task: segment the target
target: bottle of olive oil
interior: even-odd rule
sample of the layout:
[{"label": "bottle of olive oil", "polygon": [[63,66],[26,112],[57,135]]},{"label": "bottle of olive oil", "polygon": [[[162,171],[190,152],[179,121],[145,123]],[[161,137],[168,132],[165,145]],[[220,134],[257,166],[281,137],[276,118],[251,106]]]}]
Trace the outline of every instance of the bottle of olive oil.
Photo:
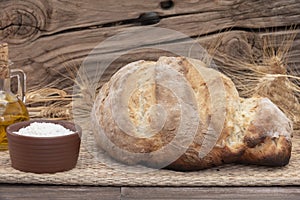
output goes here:
[{"label": "bottle of olive oil", "polygon": [[19,99],[19,97],[11,92],[11,77],[16,76],[19,82],[18,85],[18,90],[21,90],[21,98],[24,99],[25,87],[25,77],[24,73],[20,70],[10,72],[9,66],[10,66],[8,55],[8,47],[7,43],[0,43],[0,151],[7,150],[8,148],[8,143],[6,135],[6,127],[14,123],[21,121],[29,120],[29,115],[27,110],[22,100]]}]

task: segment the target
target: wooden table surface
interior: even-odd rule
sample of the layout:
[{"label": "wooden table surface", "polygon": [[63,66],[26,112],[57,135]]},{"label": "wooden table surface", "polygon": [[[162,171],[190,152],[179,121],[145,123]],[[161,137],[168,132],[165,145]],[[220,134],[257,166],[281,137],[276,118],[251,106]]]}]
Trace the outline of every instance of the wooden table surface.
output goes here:
[{"label": "wooden table surface", "polygon": [[250,199],[264,199],[281,200],[283,199],[296,200],[300,199],[300,187],[224,187],[113,187],[65,186],[35,185],[14,185],[2,184],[0,187],[0,200],[13,200],[17,199],[27,200],[44,199],[48,200],[59,199],[63,200],[70,199],[90,200],[97,199],[120,199],[124,200],[133,199],[175,199]]}]

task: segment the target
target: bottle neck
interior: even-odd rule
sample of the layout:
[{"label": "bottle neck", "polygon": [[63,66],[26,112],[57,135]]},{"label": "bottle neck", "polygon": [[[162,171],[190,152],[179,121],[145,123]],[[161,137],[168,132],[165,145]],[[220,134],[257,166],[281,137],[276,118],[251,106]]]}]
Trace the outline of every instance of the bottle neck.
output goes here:
[{"label": "bottle neck", "polygon": [[10,78],[0,78],[0,91],[11,92],[10,83]]},{"label": "bottle neck", "polygon": [[10,83],[10,70],[9,66],[11,65],[10,61],[4,62],[5,61],[0,61],[0,91],[3,91],[10,92],[11,88]]},{"label": "bottle neck", "polygon": [[[10,72],[9,67],[11,63],[10,62],[8,58],[8,44],[6,43],[0,43],[0,91],[9,92],[10,92]],[[2,93],[3,95],[3,92]]]}]

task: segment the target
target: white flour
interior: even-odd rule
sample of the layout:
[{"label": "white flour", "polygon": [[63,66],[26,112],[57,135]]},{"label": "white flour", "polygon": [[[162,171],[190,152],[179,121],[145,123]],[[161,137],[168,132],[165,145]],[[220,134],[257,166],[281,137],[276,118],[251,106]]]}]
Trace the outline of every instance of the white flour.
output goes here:
[{"label": "white flour", "polygon": [[29,125],[29,126],[19,129],[19,131],[13,133],[25,136],[40,137],[51,137],[69,135],[74,133],[74,132],[70,130],[65,128],[61,125],[52,123],[40,122],[34,122]]}]

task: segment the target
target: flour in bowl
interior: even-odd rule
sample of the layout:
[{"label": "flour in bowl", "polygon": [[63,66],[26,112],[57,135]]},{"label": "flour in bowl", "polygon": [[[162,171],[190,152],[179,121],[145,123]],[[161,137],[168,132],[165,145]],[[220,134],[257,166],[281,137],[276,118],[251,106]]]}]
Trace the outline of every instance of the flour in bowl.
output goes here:
[{"label": "flour in bowl", "polygon": [[25,136],[40,137],[48,137],[63,136],[73,134],[74,132],[68,129],[67,129],[61,125],[52,123],[40,122],[34,122],[29,125],[29,126],[19,129],[19,131],[13,133]]}]

